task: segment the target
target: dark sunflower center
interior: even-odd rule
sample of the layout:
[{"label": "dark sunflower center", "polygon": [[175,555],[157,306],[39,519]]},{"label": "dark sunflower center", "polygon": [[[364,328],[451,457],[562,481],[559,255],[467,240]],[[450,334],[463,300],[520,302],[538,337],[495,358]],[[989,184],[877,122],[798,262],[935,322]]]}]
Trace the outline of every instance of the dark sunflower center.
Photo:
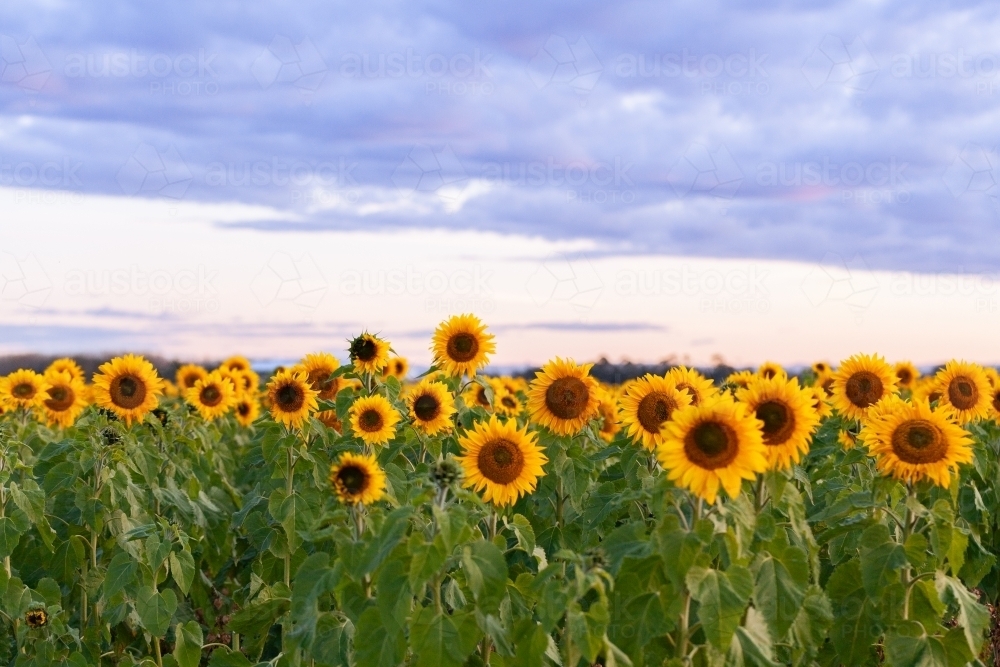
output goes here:
[{"label": "dark sunflower center", "polygon": [[766,445],[780,445],[785,443],[794,431],[795,423],[794,413],[783,402],[775,401],[766,401],[756,408],[756,417],[763,422],[763,438]]},{"label": "dark sunflower center", "polygon": [[395,364],[395,373],[398,375],[402,375],[405,369],[405,368],[402,362],[397,361]]},{"label": "dark sunflower center", "polygon": [[891,442],[893,451],[903,462],[911,464],[927,464],[937,462],[945,458],[947,451],[947,445],[945,437],[938,427],[929,421],[921,419],[914,419],[901,423],[893,432]]},{"label": "dark sunflower center", "polygon": [[672,398],[663,392],[652,392],[644,397],[640,402],[637,411],[637,418],[640,424],[647,432],[658,433],[663,422],[667,421],[678,406]]},{"label": "dark sunflower center", "polygon": [[902,368],[897,371],[897,377],[902,384],[905,385],[909,385],[912,379],[912,374],[910,370],[906,368]]},{"label": "dark sunflower center", "polygon": [[693,386],[687,383],[680,383],[676,386],[679,390],[686,391],[691,397],[691,405],[697,406],[699,403],[699,397],[697,392]]},{"label": "dark sunflower center", "polygon": [[25,616],[25,620],[30,627],[35,628],[44,627],[47,623],[47,615],[46,610],[38,609],[28,611]]},{"label": "dark sunflower center", "polygon": [[479,343],[476,337],[469,333],[459,333],[454,335],[448,340],[447,349],[448,356],[453,360],[460,363],[467,362],[474,359],[479,349]]},{"label": "dark sunflower center", "polygon": [[490,403],[487,397],[486,391],[485,387],[479,386],[476,391],[475,397],[478,404],[489,409]]},{"label": "dark sunflower center", "polygon": [[851,375],[848,379],[845,386],[845,392],[848,399],[855,406],[861,408],[867,408],[880,400],[883,396],[884,386],[880,378],[870,371],[860,371]]},{"label": "dark sunflower center", "polygon": [[198,373],[189,373],[183,377],[182,381],[185,388],[192,388],[200,377]]},{"label": "dark sunflower center", "polygon": [[363,362],[368,362],[374,359],[377,353],[377,348],[373,340],[369,338],[363,338],[365,339],[356,340],[352,346],[352,350],[355,358]]},{"label": "dark sunflower center", "polygon": [[49,389],[48,393],[50,397],[45,403],[46,407],[55,412],[61,412],[70,408],[75,403],[75,393],[69,386],[59,385]]},{"label": "dark sunflower center", "polygon": [[359,424],[362,429],[367,432],[376,432],[382,429],[383,423],[383,418],[380,412],[374,409],[368,409],[361,413],[359,417]]},{"label": "dark sunflower center", "polygon": [[503,438],[486,443],[480,450],[477,461],[480,472],[489,480],[498,484],[509,484],[518,478],[524,467],[524,457],[517,445]]},{"label": "dark sunflower center", "polygon": [[336,395],[337,384],[337,379],[330,376],[334,370],[326,368],[321,368],[310,371],[308,379],[313,389],[319,392],[319,398],[324,399],[329,399]]},{"label": "dark sunflower center", "polygon": [[202,404],[208,407],[214,407],[221,403],[223,397],[218,387],[213,384],[211,384],[202,388],[199,397]]},{"label": "dark sunflower center", "polygon": [[517,407],[517,403],[512,397],[508,396],[504,396],[501,400],[501,402],[505,407],[509,409],[513,409]]},{"label": "dark sunflower center", "polygon": [[368,485],[369,476],[366,471],[356,466],[348,465],[341,468],[337,475],[337,480],[340,486],[350,495],[354,496],[359,495],[365,491]]},{"label": "dark sunflower center", "polygon": [[762,372],[763,377],[768,379],[772,379],[776,375],[776,371],[770,368],[765,368]]},{"label": "dark sunflower center", "polygon": [[585,411],[589,398],[589,391],[587,387],[580,379],[573,377],[566,377],[555,380],[547,389],[545,397],[545,403],[548,409],[557,417],[561,419],[574,419]]},{"label": "dark sunflower center", "polygon": [[425,422],[433,420],[440,414],[441,408],[439,401],[433,395],[427,394],[423,394],[415,400],[413,405],[414,413],[418,419]]},{"label": "dark sunflower center", "polygon": [[250,404],[246,402],[242,402],[237,405],[237,411],[241,417],[245,417],[249,415],[251,410]]},{"label": "dark sunflower center", "polygon": [[305,401],[305,396],[303,390],[295,384],[285,384],[278,389],[275,395],[276,401],[280,409],[285,412],[295,412],[302,408]]},{"label": "dark sunflower center", "polygon": [[992,402],[993,408],[998,412],[1000,412],[1000,391],[996,391],[993,395]]},{"label": "dark sunflower center", "polygon": [[686,434],[684,441],[684,448],[688,459],[697,466],[707,470],[713,470],[724,467],[733,461],[738,453],[738,446],[735,432],[728,425],[713,421],[705,421],[697,425]]},{"label": "dark sunflower center", "polygon": [[109,391],[112,402],[117,406],[124,409],[133,409],[139,406],[144,402],[146,395],[146,386],[144,380],[132,375],[123,375],[112,380]]},{"label": "dark sunflower center", "polygon": [[947,389],[949,400],[953,406],[961,410],[968,410],[973,408],[977,404],[979,397],[979,392],[977,387],[973,381],[969,378],[964,376],[959,376],[950,381]]},{"label": "dark sunflower center", "polygon": [[12,394],[19,399],[31,399],[36,393],[35,387],[33,384],[26,382],[16,384],[12,390]]},{"label": "dark sunflower center", "polygon": [[833,395],[833,385],[834,381],[833,378],[828,378],[822,382],[822,388],[828,397]]}]

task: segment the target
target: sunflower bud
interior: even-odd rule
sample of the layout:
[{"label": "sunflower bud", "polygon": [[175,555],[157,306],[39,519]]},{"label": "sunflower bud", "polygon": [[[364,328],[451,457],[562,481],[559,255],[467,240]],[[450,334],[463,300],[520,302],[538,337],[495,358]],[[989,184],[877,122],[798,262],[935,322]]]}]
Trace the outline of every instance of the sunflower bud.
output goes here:
[{"label": "sunflower bud", "polygon": [[101,430],[101,435],[106,445],[110,447],[119,443],[121,439],[117,431],[111,427],[106,427]]},{"label": "sunflower bud", "polygon": [[27,611],[25,615],[25,621],[28,626],[33,629],[44,627],[48,624],[48,616],[46,610],[42,608],[35,608]]},{"label": "sunflower bud", "polygon": [[438,462],[431,468],[430,475],[435,484],[441,489],[445,489],[450,487],[460,479],[461,475],[461,468],[452,458],[447,458]]}]

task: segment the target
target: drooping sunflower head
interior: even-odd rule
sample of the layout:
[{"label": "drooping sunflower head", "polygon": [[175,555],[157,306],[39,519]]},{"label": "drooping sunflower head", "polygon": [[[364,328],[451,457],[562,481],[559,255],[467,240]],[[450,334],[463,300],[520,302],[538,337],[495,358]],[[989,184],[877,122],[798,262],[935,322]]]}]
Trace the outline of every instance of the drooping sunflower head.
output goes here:
[{"label": "drooping sunflower head", "polygon": [[493,411],[493,400],[495,400],[495,392],[492,383],[487,379],[480,378],[469,383],[462,395],[463,400],[468,407],[479,407],[487,411]]},{"label": "drooping sunflower head", "polygon": [[787,371],[779,364],[776,362],[766,361],[757,369],[757,374],[761,377],[769,379],[777,377],[787,377]]},{"label": "drooping sunflower head", "polygon": [[557,358],[547,363],[538,373],[528,389],[528,409],[534,422],[549,429],[555,434],[566,436],[578,433],[584,425],[597,415],[600,393],[597,381],[588,374],[593,364],[578,365],[571,360]]},{"label": "drooping sunflower head", "polygon": [[697,406],[693,405],[678,411],[670,421],[665,424],[665,435],[657,448],[657,456],[669,479],[710,503],[715,503],[720,485],[731,499],[740,493],[742,480],[752,480],[768,466],[760,421],[747,411],[745,405],[722,395]]},{"label": "drooping sunflower head", "polygon": [[333,400],[342,387],[339,377],[331,377],[340,365],[338,360],[331,354],[323,352],[306,355],[299,364],[307,374],[310,383],[313,389],[318,392],[318,400]]},{"label": "drooping sunflower head", "polygon": [[455,315],[441,323],[434,332],[431,348],[437,366],[452,376],[467,375],[474,378],[477,371],[487,365],[490,355],[495,353],[494,335],[488,333],[485,325],[475,316],[471,314]]},{"label": "drooping sunflower head", "polygon": [[814,385],[806,388],[811,393],[813,409],[816,411],[820,419],[824,419],[832,414],[833,409],[830,404],[828,395],[821,386]]},{"label": "drooping sunflower head", "polygon": [[615,436],[621,429],[621,416],[620,405],[618,400],[611,391],[604,390],[601,394],[599,401],[598,413],[602,420],[599,432],[600,437],[607,442],[611,442]]},{"label": "drooping sunflower head", "polygon": [[479,422],[458,441],[464,452],[458,459],[464,471],[463,485],[483,494],[483,499],[501,507],[515,503],[520,496],[530,494],[535,490],[538,479],[544,475],[543,466],[549,461],[536,441],[536,433],[527,431],[527,425],[519,430],[514,419],[502,423],[494,414],[488,422]]},{"label": "drooping sunflower head", "polygon": [[716,396],[718,392],[711,379],[706,378],[696,370],[681,366],[671,368],[667,376],[673,380],[678,389],[685,391],[691,395],[691,405],[698,405]]},{"label": "drooping sunflower head", "polygon": [[856,447],[859,441],[858,434],[851,430],[847,429],[843,429],[838,432],[837,439],[839,444],[846,450],[850,450]]},{"label": "drooping sunflower head", "polygon": [[899,388],[906,389],[913,389],[920,376],[920,372],[912,362],[908,361],[901,361],[894,364],[894,370],[898,383]]},{"label": "drooping sunflower head", "polygon": [[343,424],[339,418],[336,410],[330,409],[317,412],[315,416],[324,426],[335,431],[339,434],[343,432]]},{"label": "drooping sunflower head", "polygon": [[126,354],[101,365],[94,377],[94,401],[98,406],[109,410],[129,425],[134,421],[140,421],[153,409],[158,406],[158,398],[162,393],[162,382],[152,364],[141,356]]},{"label": "drooping sunflower head", "polygon": [[868,410],[882,399],[895,393],[898,381],[893,370],[880,355],[871,355],[857,354],[843,362],[833,377],[831,402],[840,413],[849,419],[861,419],[867,414]]},{"label": "drooping sunflower head", "polygon": [[242,427],[249,427],[257,420],[260,415],[260,404],[258,398],[254,396],[243,393],[236,401],[233,407],[235,419]]},{"label": "drooping sunflower head", "polygon": [[67,371],[48,370],[44,376],[49,385],[47,390],[48,396],[43,403],[41,411],[48,423],[66,428],[72,425],[87,406],[87,402],[84,396],[82,380],[76,379]]},{"label": "drooping sunflower head", "polygon": [[786,469],[797,463],[808,450],[812,436],[819,425],[820,418],[814,406],[815,393],[799,386],[797,379],[778,376],[767,378],[762,376],[737,393],[737,399],[746,405],[748,410],[760,422],[769,468],[781,470]]},{"label": "drooping sunflower head", "polygon": [[352,363],[358,373],[367,373],[376,374],[381,372],[388,362],[388,358],[390,346],[388,342],[372,334],[365,332],[350,341],[349,346],[349,355]]},{"label": "drooping sunflower head", "polygon": [[251,363],[246,357],[238,355],[234,355],[225,360],[221,365],[220,368],[225,368],[229,370],[240,371],[252,369]]},{"label": "drooping sunflower head", "polygon": [[407,359],[399,356],[396,356],[389,359],[383,371],[384,377],[393,377],[400,381],[405,379],[409,371],[409,365]]},{"label": "drooping sunflower head", "polygon": [[332,487],[337,496],[343,503],[352,505],[358,503],[369,505],[378,501],[385,495],[386,487],[386,477],[374,456],[361,454],[345,453],[331,466],[329,479]]},{"label": "drooping sunflower head", "polygon": [[86,381],[86,374],[80,365],[74,359],[67,357],[53,360],[45,370],[45,374],[52,372],[66,372],[70,374],[71,380],[77,381],[82,383]]},{"label": "drooping sunflower head", "polygon": [[349,418],[353,433],[368,445],[383,445],[391,440],[395,436],[396,426],[400,419],[400,415],[387,399],[380,395],[376,394],[358,399],[350,407]]},{"label": "drooping sunflower head", "polygon": [[912,484],[926,478],[939,486],[949,487],[959,465],[973,461],[972,438],[955,420],[955,412],[946,408],[932,409],[926,401],[907,402],[897,396],[892,396],[884,400],[878,411],[880,418],[865,420],[860,436],[876,459],[876,465],[882,473]]},{"label": "drooping sunflower head", "polygon": [[305,372],[300,370],[290,369],[279,372],[273,376],[266,388],[266,395],[269,411],[275,420],[291,428],[299,428],[307,417],[318,408],[317,393],[312,387]]},{"label": "drooping sunflower head", "polygon": [[22,408],[26,409],[41,408],[48,397],[47,393],[48,383],[43,376],[30,369],[20,369],[0,379],[0,403],[5,404],[7,408]]},{"label": "drooping sunflower head", "polygon": [[454,399],[447,386],[443,383],[424,378],[421,382],[408,391],[405,400],[415,427],[426,434],[431,435],[449,431],[452,427],[452,417],[456,411]]},{"label": "drooping sunflower head", "polygon": [[828,361],[816,361],[811,366],[813,373],[818,377],[823,377],[832,373],[832,367]]},{"label": "drooping sunflower head", "polygon": [[194,364],[185,364],[179,367],[175,375],[175,380],[178,388],[183,392],[193,387],[198,380],[208,376],[208,372],[204,367]]},{"label": "drooping sunflower head", "polygon": [[652,452],[663,438],[662,427],[673,415],[676,411],[691,405],[691,394],[678,388],[669,374],[665,377],[649,374],[630,383],[621,400],[621,418],[622,424],[630,438]]},{"label": "drooping sunflower head", "polygon": [[744,388],[757,376],[753,371],[747,370],[743,370],[732,373],[726,378],[725,383],[726,387],[732,391]]},{"label": "drooping sunflower head", "polygon": [[958,423],[963,425],[985,418],[989,415],[992,392],[988,378],[980,365],[967,362],[953,360],[948,362],[944,368],[937,373],[936,378],[941,394],[939,401],[939,406],[948,408],[954,412]]},{"label": "drooping sunflower head", "polygon": [[230,377],[216,370],[197,380],[193,386],[185,391],[184,396],[185,400],[197,410],[204,420],[210,421],[225,415],[235,406],[237,399],[237,391]]}]

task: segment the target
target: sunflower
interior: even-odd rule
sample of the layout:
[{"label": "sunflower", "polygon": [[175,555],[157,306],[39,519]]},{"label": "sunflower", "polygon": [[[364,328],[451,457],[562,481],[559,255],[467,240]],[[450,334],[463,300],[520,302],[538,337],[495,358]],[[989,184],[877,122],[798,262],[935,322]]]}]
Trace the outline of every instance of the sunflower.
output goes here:
[{"label": "sunflower", "polygon": [[611,391],[604,391],[601,395],[598,408],[599,416],[603,419],[599,432],[600,437],[610,443],[621,429],[619,403]]},{"label": "sunflower", "polygon": [[276,374],[267,385],[266,394],[269,409],[273,418],[288,427],[299,428],[308,415],[316,410],[318,406],[316,398],[317,393],[310,385],[307,374],[303,371],[291,369]]},{"label": "sunflower", "polygon": [[317,412],[315,416],[324,426],[335,431],[339,434],[343,432],[343,425],[337,414],[336,410],[331,409]]},{"label": "sunflower", "polygon": [[833,376],[831,403],[841,414],[850,419],[859,419],[865,416],[869,408],[896,391],[897,380],[892,368],[878,355],[869,355],[857,354],[843,362]]},{"label": "sunflower", "polygon": [[762,424],[763,441],[770,469],[784,470],[797,463],[808,450],[811,438],[819,424],[820,418],[814,406],[815,394],[809,389],[800,388],[797,380],[777,375],[771,378],[760,377],[738,393],[737,397]]},{"label": "sunflower", "polygon": [[899,388],[904,389],[913,389],[917,381],[920,376],[920,372],[912,362],[908,361],[901,361],[894,364],[894,370],[898,383]]},{"label": "sunflower", "polygon": [[19,369],[4,378],[0,378],[0,397],[7,408],[41,408],[48,397],[47,390],[50,384],[43,376],[30,369]]},{"label": "sunflower", "polygon": [[769,378],[767,379],[778,377],[787,377],[787,371],[779,364],[775,362],[766,361],[758,368],[757,373],[760,377]]},{"label": "sunflower", "polygon": [[220,366],[220,368],[224,368],[230,370],[251,370],[251,364],[247,358],[239,355],[234,355],[225,360]]},{"label": "sunflower", "polygon": [[509,391],[503,384],[498,382],[495,386],[494,403],[496,414],[507,417],[517,417],[523,411],[523,405],[517,395]]},{"label": "sunflower", "polygon": [[749,370],[742,370],[730,374],[725,380],[725,384],[737,388],[744,388],[748,385],[750,381],[757,377],[755,373]]},{"label": "sunflower", "polygon": [[673,380],[678,388],[687,391],[691,396],[691,405],[698,405],[717,395],[717,391],[712,381],[702,375],[696,370],[681,366],[671,368],[667,376]]},{"label": "sunflower", "polygon": [[331,466],[329,478],[334,491],[339,499],[346,504],[354,504],[359,503],[369,505],[378,501],[385,495],[386,487],[386,475],[379,466],[375,457],[370,455],[347,453],[343,454],[336,463]]},{"label": "sunflower", "polygon": [[385,444],[395,436],[396,426],[400,419],[400,415],[386,398],[378,394],[357,399],[351,406],[349,415],[352,431],[368,445]]},{"label": "sunflower", "polygon": [[1000,422],[1000,387],[993,387],[990,392],[991,402],[992,418],[996,421]]},{"label": "sunflower", "polygon": [[260,404],[256,397],[248,394],[242,394],[236,401],[233,407],[236,420],[242,427],[249,427],[256,421],[260,414]]},{"label": "sunflower", "polygon": [[125,354],[101,365],[94,377],[94,403],[100,407],[110,410],[129,425],[134,421],[141,421],[149,411],[157,407],[159,396],[162,392],[162,382],[152,364],[143,357],[131,354]]},{"label": "sunflower", "polygon": [[520,496],[529,494],[535,490],[538,479],[544,475],[543,466],[549,461],[536,442],[536,433],[527,431],[527,425],[519,430],[514,420],[502,422],[493,415],[489,421],[476,423],[471,431],[458,440],[464,455],[457,458],[464,471],[463,487],[473,487],[476,492],[483,492],[483,500],[502,507],[515,503]]},{"label": "sunflower", "polygon": [[390,344],[375,335],[365,332],[349,342],[349,355],[355,370],[359,373],[368,373],[372,374],[379,373],[387,365]]},{"label": "sunflower", "polygon": [[992,387],[996,388],[1000,388],[1000,373],[998,373],[997,369],[993,367],[983,367],[983,370],[986,374],[989,381]]},{"label": "sunflower", "polygon": [[83,382],[79,379],[73,377],[69,371],[47,370],[44,377],[49,384],[47,391],[48,396],[44,401],[41,408],[41,412],[49,424],[67,428],[72,425],[87,406],[82,390]]},{"label": "sunflower", "polygon": [[393,377],[400,381],[405,379],[409,370],[409,365],[407,359],[397,356],[389,359],[383,371],[383,373],[386,378]]},{"label": "sunflower", "polygon": [[845,429],[838,431],[837,438],[839,444],[846,450],[850,450],[856,447],[859,442],[858,434],[848,429]]},{"label": "sunflower", "polygon": [[679,390],[672,378],[648,374],[629,385],[621,400],[621,417],[622,425],[631,439],[652,452],[662,438],[662,425],[670,420],[675,411],[691,405],[691,396],[687,391]]},{"label": "sunflower", "polygon": [[323,352],[306,355],[300,363],[301,368],[307,373],[309,382],[314,390],[318,392],[317,398],[321,400],[334,400],[337,394],[342,387],[339,377],[330,377],[340,366],[339,361],[331,354]]},{"label": "sunflower", "polygon": [[36,629],[44,627],[49,624],[49,618],[46,609],[40,606],[28,610],[25,614],[25,622],[28,627],[32,629]]},{"label": "sunflower", "polygon": [[988,377],[978,364],[952,360],[947,363],[945,367],[936,374],[936,379],[941,392],[939,406],[951,409],[955,414],[957,421],[962,425],[988,417],[992,394]]},{"label": "sunflower", "polygon": [[923,376],[918,378],[912,392],[912,400],[925,400],[933,406],[940,401],[942,394],[940,384],[936,376]]},{"label": "sunflower", "polygon": [[179,367],[175,375],[175,380],[178,387],[182,392],[193,387],[198,380],[207,377],[208,372],[204,367],[194,364],[186,364]]},{"label": "sunflower", "polygon": [[45,370],[46,374],[50,372],[59,372],[64,371],[69,373],[73,381],[86,382],[86,374],[79,364],[74,359],[67,357],[53,360]]},{"label": "sunflower", "polygon": [[823,377],[828,375],[832,373],[832,367],[828,362],[824,361],[817,361],[812,364],[811,368],[814,374],[818,377]]},{"label": "sunflower", "polygon": [[494,335],[486,333],[486,327],[478,318],[471,314],[455,315],[439,325],[434,333],[431,349],[434,355],[436,365],[452,376],[467,375],[474,378],[477,371],[488,363],[488,355],[495,353]]},{"label": "sunflower", "polygon": [[488,380],[482,382],[478,381],[470,382],[463,394],[463,400],[469,408],[478,406],[490,412],[494,408],[490,396],[491,394],[495,400],[495,390],[492,384]]},{"label": "sunflower", "polygon": [[657,457],[670,479],[710,503],[714,503],[721,485],[730,498],[735,498],[740,492],[743,479],[752,480],[769,467],[760,422],[747,410],[746,406],[727,397],[718,397],[697,406],[693,405],[678,411],[665,426],[665,434],[657,448]]},{"label": "sunflower", "polygon": [[876,465],[882,473],[912,484],[925,478],[942,487],[948,487],[960,464],[973,461],[972,438],[955,420],[955,413],[948,409],[932,409],[926,401],[907,402],[897,396],[886,398],[880,410],[880,419],[866,421],[860,436],[876,459]]},{"label": "sunflower", "polygon": [[806,388],[812,395],[812,406],[821,420],[832,414],[832,408],[829,402],[827,394],[822,387],[814,385]]},{"label": "sunflower", "polygon": [[451,429],[452,425],[451,419],[456,410],[454,400],[447,386],[443,383],[430,380],[425,378],[408,392],[405,400],[413,420],[413,424],[421,431],[429,435],[434,435]]},{"label": "sunflower", "polygon": [[593,364],[577,365],[571,360],[564,360],[557,357],[536,373],[536,378],[531,384],[528,391],[528,408],[533,421],[547,428],[557,435],[573,435],[579,432],[588,421],[597,416],[600,391],[596,380],[588,374]]},{"label": "sunflower", "polygon": [[210,421],[224,415],[236,404],[237,396],[237,390],[229,376],[224,375],[217,370],[211,372],[205,377],[197,380],[193,386],[185,390],[184,397],[186,401],[197,409],[204,420]]}]

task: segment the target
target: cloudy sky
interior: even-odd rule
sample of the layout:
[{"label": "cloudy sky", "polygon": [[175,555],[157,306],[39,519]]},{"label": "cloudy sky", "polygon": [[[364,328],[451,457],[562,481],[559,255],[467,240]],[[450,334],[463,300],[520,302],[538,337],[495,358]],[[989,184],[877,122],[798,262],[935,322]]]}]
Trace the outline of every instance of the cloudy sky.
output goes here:
[{"label": "cloudy sky", "polygon": [[364,328],[381,331],[419,364],[428,360],[427,337],[437,321],[454,312],[475,311],[495,327],[501,364],[537,363],[554,354],[629,359],[798,363],[865,350],[932,363],[955,355],[1000,362],[989,335],[1000,323],[1000,202],[997,110],[1000,94],[999,7],[991,3],[829,2],[802,7],[786,3],[470,3],[186,2],[69,3],[49,0],[0,5],[0,352],[150,351],[202,359],[241,350],[259,359],[288,359],[315,348],[342,351],[346,337]]}]

